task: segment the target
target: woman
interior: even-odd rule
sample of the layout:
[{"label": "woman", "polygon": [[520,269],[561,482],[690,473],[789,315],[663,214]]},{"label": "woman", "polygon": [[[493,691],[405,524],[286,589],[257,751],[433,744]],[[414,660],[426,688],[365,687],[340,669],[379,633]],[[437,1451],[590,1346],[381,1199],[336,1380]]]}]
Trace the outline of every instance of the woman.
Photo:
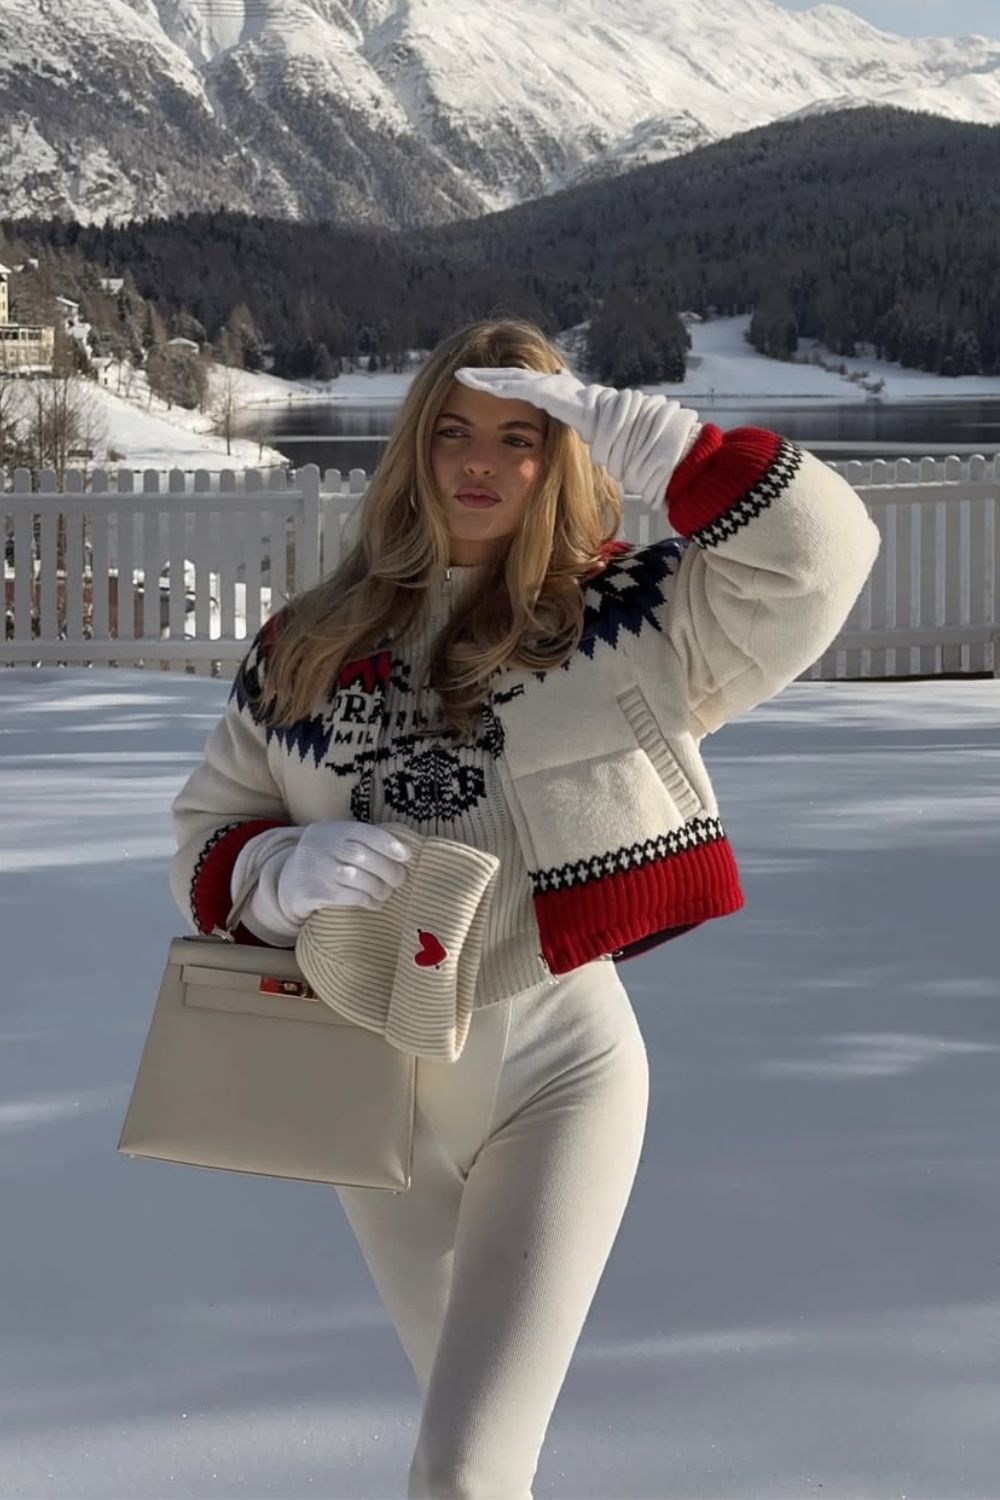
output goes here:
[{"label": "woman", "polygon": [[[405,882],[408,850],[390,825],[486,851],[498,861],[470,1020],[449,1057],[420,1057],[412,1185],[402,1194],[338,1187],[340,1200],[415,1373],[424,1405],[407,1496],[526,1500],[559,1391],[630,1197],[647,1120],[648,1066],[643,1040],[615,963],[742,906],[738,874],[697,742],[792,681],[833,642],[877,557],[878,534],[855,491],[813,455],[760,428],[723,432],[663,397],[580,384],[534,324],[479,322],[444,340],[415,379],[360,510],[360,538],[330,578],[290,603],[257,634],[200,764],[175,800],[174,896],[200,932],[219,929],[237,895],[253,891],[237,939],[291,947],[310,913],[328,905],[380,906]],[[667,511],[675,536],[643,547],[617,541],[624,489]]]}]

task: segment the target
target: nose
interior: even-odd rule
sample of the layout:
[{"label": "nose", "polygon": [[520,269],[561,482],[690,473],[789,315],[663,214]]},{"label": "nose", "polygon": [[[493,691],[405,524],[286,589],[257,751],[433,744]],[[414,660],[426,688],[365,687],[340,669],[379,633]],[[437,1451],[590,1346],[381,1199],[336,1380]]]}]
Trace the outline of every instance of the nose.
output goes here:
[{"label": "nose", "polygon": [[474,448],[466,457],[464,467],[467,474],[471,476],[487,475],[495,472],[495,465],[487,449],[481,454]]}]

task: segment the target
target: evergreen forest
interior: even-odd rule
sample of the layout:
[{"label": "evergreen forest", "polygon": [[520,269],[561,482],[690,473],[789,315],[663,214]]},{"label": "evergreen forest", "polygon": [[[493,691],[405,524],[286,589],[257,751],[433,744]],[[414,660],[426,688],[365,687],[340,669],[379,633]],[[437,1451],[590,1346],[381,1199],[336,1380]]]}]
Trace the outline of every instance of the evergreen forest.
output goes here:
[{"label": "evergreen forest", "polygon": [[[943,376],[1000,375],[1000,127],[964,123],[885,106],[818,114],[768,125],[671,160],[540,199],[497,214],[415,232],[361,231],[348,224],[278,220],[225,211],[88,225],[60,220],[0,220],[0,261],[9,266],[35,258],[11,314],[21,321],[43,321],[56,295],[74,299],[93,328],[92,353],[142,358],[168,337],[185,337],[234,364],[290,377],[334,378],[345,367],[403,368],[409,352],[427,349],[460,324],[485,316],[528,316],[550,333],[586,325],[585,358],[594,377],[618,385],[680,380],[690,344],[681,311],[707,317],[752,312],[749,339],[761,353],[790,358],[802,337],[818,338],[836,354],[855,355],[866,344],[877,357]],[[101,277],[124,278],[117,294],[102,290]]]}]

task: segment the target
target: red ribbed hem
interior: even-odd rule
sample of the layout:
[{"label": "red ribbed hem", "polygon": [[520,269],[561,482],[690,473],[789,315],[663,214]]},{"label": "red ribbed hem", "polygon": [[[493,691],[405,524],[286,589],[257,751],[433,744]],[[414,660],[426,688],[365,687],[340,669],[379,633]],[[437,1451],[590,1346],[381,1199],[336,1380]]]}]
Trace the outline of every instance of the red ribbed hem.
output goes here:
[{"label": "red ribbed hem", "polygon": [[[230,892],[231,876],[241,849],[256,835],[273,828],[292,826],[289,821],[271,820],[251,820],[240,824],[218,838],[203,855],[192,886],[192,909],[198,931],[208,935],[217,927],[223,927],[233,904]],[[234,930],[233,936],[236,942],[257,946],[269,946],[241,923]]]},{"label": "red ribbed hem", "polygon": [[545,960],[552,974],[561,974],[669,927],[695,924],[736,912],[745,904],[735,857],[726,838],[708,845],[576,887],[535,894],[534,903]]},{"label": "red ribbed hem", "polygon": [[666,498],[670,524],[681,535],[689,537],[724,516],[758,483],[775,461],[784,439],[771,431],[750,427],[732,429],[724,434],[714,424],[706,424],[690,454],[675,470],[668,485]]}]

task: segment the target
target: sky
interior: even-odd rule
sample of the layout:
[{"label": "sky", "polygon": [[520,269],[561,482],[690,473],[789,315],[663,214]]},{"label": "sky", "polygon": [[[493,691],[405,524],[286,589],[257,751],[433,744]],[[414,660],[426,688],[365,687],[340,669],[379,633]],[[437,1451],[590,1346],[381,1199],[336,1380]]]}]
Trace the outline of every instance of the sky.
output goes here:
[{"label": "sky", "polygon": [[[907,36],[962,36],[976,34],[1000,39],[1000,0],[833,0],[884,30]],[[777,0],[785,9],[801,11],[811,8],[817,0]]]}]

